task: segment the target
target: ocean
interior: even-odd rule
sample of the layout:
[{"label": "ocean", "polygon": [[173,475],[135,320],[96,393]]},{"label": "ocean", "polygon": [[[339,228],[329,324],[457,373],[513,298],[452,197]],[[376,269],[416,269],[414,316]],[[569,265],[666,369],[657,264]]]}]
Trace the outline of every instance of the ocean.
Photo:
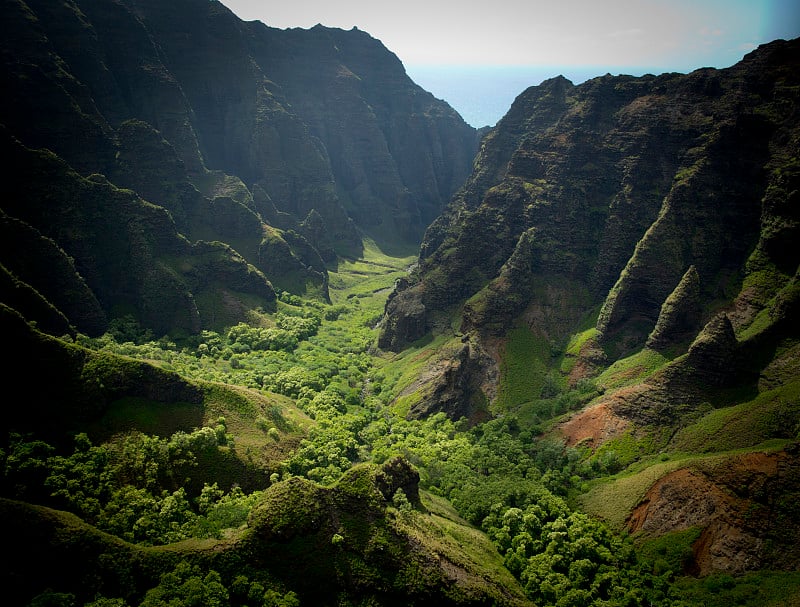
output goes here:
[{"label": "ocean", "polygon": [[648,69],[614,71],[607,68],[587,67],[499,66],[406,65],[406,72],[413,81],[436,97],[445,101],[459,113],[467,123],[476,128],[495,125],[506,113],[517,96],[526,89],[552,77],[562,75],[577,85],[591,78],[609,73],[625,73],[635,75],[648,74]]}]

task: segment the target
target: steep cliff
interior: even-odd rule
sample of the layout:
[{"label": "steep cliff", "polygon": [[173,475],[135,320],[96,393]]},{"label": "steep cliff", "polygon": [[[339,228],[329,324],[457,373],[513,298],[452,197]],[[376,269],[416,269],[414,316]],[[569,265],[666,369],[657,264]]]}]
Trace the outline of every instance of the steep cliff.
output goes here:
[{"label": "steep cliff", "polygon": [[[223,242],[278,289],[328,299],[326,265],[340,255],[358,255],[364,232],[387,244],[414,244],[466,176],[477,144],[477,134],[451,108],[411,82],[398,58],[365,32],[321,28],[281,31],[258,22],[244,23],[220,3],[189,0],[175,2],[87,0],[11,1],[4,12],[3,59],[0,78],[5,94],[0,102],[0,122],[6,129],[4,136],[31,150],[49,150],[80,178],[101,174],[113,186],[135,191],[143,200],[167,211],[175,232],[190,243]],[[90,223],[54,226],[49,214],[23,218],[4,202],[2,210],[45,234],[70,233],[83,243],[84,249],[50,236],[67,255],[78,260],[86,249],[115,246],[105,241],[124,228],[113,225],[97,231]],[[145,311],[142,302],[124,295],[126,312],[160,333],[174,327],[188,331],[219,325],[219,316],[204,315],[175,324]],[[58,187],[39,174],[35,184],[18,179],[10,188],[22,199]],[[118,316],[121,308],[99,292],[97,280],[80,274],[109,319]],[[159,297],[181,298],[169,280],[158,281]],[[190,291],[186,306],[226,296]],[[244,320],[245,307],[228,310],[227,321]],[[84,321],[80,330],[96,333],[104,323],[91,328]],[[56,306],[75,324],[73,312]],[[251,282],[252,296],[265,296]],[[42,284],[30,284],[45,293]]]},{"label": "steep cliff", "polygon": [[[488,414],[516,419],[532,432],[545,435],[538,444],[563,444],[582,472],[591,469],[625,473],[575,491],[582,508],[665,554],[680,545],[684,556],[677,566],[690,575],[741,574],[762,568],[797,569],[795,543],[800,529],[795,508],[798,428],[798,342],[800,338],[798,274],[800,163],[800,39],[764,45],[730,68],[636,78],[604,76],[576,86],[559,77],[522,92],[504,119],[483,139],[472,176],[426,233],[416,270],[389,296],[379,339],[380,348],[399,351],[431,333],[448,346],[421,371],[416,394],[401,393],[397,407],[413,399],[409,417],[439,413],[475,421]],[[452,343],[464,343],[483,356],[467,358]]]},{"label": "steep cliff", "polygon": [[[552,367],[566,352],[570,337],[595,324],[594,335],[584,334],[585,357],[571,351],[571,368],[599,369],[648,345],[675,356],[685,352],[702,327],[720,311],[726,311],[737,336],[748,329],[769,300],[794,276],[800,258],[788,239],[797,236],[796,184],[797,166],[797,68],[800,55],[798,42],[778,41],[758,49],[727,70],[704,69],[685,75],[598,77],[577,87],[560,77],[523,91],[507,114],[482,142],[473,174],[442,215],[425,233],[418,270],[389,297],[379,345],[396,350],[430,332],[447,332],[454,323],[464,332],[474,332],[490,344],[514,326],[523,326],[550,343],[554,359],[545,366]],[[495,363],[499,366],[503,353],[496,349]]]}]

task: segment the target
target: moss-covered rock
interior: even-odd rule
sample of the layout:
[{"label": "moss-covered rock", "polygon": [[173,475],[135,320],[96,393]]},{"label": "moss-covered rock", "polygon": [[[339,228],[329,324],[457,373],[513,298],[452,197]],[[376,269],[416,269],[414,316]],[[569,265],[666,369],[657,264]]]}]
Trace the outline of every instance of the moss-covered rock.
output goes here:
[{"label": "moss-covered rock", "polygon": [[662,305],[658,320],[645,345],[650,349],[662,350],[678,344],[697,333],[702,311],[700,296],[700,279],[695,266],[690,266],[674,290],[667,298]]},{"label": "moss-covered rock", "polygon": [[[441,514],[439,504],[435,511],[395,510],[381,492],[407,488],[411,501],[421,508],[413,467],[400,459],[383,466],[363,465],[353,468],[334,487],[324,488],[298,477],[271,485],[251,514],[248,526],[232,539],[222,541],[186,542],[155,548],[136,547],[100,532],[70,514],[0,498],[0,513],[14,557],[0,573],[0,581],[10,584],[5,602],[14,607],[27,605],[31,599],[46,590],[72,594],[78,601],[89,602],[99,595],[124,598],[129,604],[138,604],[147,590],[157,584],[160,576],[183,560],[204,570],[218,571],[221,583],[228,587],[242,574],[270,580],[271,586],[294,592],[302,603],[331,606],[347,603],[394,606],[407,605],[528,605],[516,580],[509,575],[495,575],[501,560],[487,541],[474,530]],[[459,544],[467,536],[481,546],[464,550]]]}]

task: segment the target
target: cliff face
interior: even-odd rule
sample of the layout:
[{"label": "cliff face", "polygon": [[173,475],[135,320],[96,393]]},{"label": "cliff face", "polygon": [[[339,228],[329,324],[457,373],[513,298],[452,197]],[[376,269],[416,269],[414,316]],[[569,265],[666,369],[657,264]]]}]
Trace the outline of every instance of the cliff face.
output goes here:
[{"label": "cliff face", "polygon": [[[364,231],[380,241],[414,243],[466,176],[477,144],[476,133],[451,108],[413,84],[394,55],[364,32],[325,29],[281,31],[256,22],[244,23],[220,3],[188,0],[166,3],[151,1],[72,0],[13,2],[4,11],[3,59],[0,78],[5,93],[0,101],[0,119],[8,144],[19,150],[49,150],[78,178],[102,174],[112,186],[133,190],[144,201],[167,211],[165,229],[192,243],[217,241],[231,246],[234,254],[276,288],[327,298],[326,263],[341,255],[358,254]],[[4,200],[3,211],[48,236],[59,230],[76,235],[82,245],[53,239],[75,261],[79,274],[109,243],[102,240],[125,230],[126,216],[107,231],[94,231],[89,223],[53,226],[51,215],[25,216]],[[51,191],[51,206],[62,207],[80,203],[58,195],[40,173],[35,184],[18,179],[5,185],[21,199],[36,197],[38,188]],[[124,297],[126,310],[152,329],[166,330],[171,320],[154,318],[138,299]],[[96,276],[81,275],[82,281],[95,296],[107,318],[119,313]],[[186,331],[215,324],[200,309],[198,317],[179,323]],[[275,294],[249,282],[247,294],[261,297],[267,309]],[[105,320],[89,325],[60,308],[82,330],[96,332]],[[162,251],[153,253],[156,265],[168,264]],[[189,288],[187,306],[199,295]],[[187,247],[187,255],[193,259],[199,249]]]},{"label": "cliff face", "polygon": [[562,441],[582,463],[593,467],[608,459],[626,472],[576,498],[588,512],[632,533],[643,544],[664,535],[687,537],[684,571],[692,576],[723,572],[736,575],[761,568],[796,569],[798,528],[795,504],[797,462],[800,313],[798,277],[800,224],[800,39],[766,44],[729,69],[640,77],[601,77],[576,86],[559,77],[522,92],[504,119],[483,139],[472,176],[426,233],[417,269],[388,298],[379,347],[398,351],[432,333],[445,345],[421,373],[409,417],[440,413],[474,422],[490,414],[519,420],[526,430],[545,433],[539,444]]},{"label": "cliff face", "polygon": [[308,127],[309,134],[324,144],[342,204],[356,223],[370,232],[387,235],[395,231],[407,239],[418,240],[432,220],[436,218],[452,194],[466,180],[476,148],[477,136],[451,108],[417,86],[407,77],[399,60],[368,34],[356,29],[347,32],[318,26],[309,30],[272,30],[256,23],[249,25],[254,47],[254,57],[264,72],[279,84],[290,106]]},{"label": "cliff face", "polygon": [[701,351],[699,331],[723,310],[732,333],[741,338],[774,296],[793,282],[800,256],[789,242],[798,235],[797,208],[798,75],[799,41],[777,41],[756,50],[732,68],[636,78],[603,76],[577,86],[559,77],[522,92],[499,125],[484,138],[470,179],[424,236],[418,271],[389,298],[379,343],[382,348],[398,349],[431,331],[446,331],[454,322],[489,344],[518,325],[549,341],[555,356],[563,354],[569,337],[586,329],[586,317],[597,319],[593,337],[586,342],[570,382],[647,346],[679,356],[695,343],[679,375],[689,382],[691,359]]}]

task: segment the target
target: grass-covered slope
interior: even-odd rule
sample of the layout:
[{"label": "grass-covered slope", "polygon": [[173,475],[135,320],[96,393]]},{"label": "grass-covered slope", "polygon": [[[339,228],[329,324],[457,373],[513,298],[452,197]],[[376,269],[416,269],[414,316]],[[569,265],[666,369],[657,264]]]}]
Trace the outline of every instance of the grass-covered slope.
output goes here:
[{"label": "grass-covered slope", "polygon": [[238,437],[237,443],[218,453],[209,465],[218,467],[221,475],[211,474],[205,478],[210,483],[216,480],[228,486],[237,481],[252,488],[262,483],[295,446],[311,421],[287,399],[225,384],[190,379],[147,362],[107,352],[99,352],[40,333],[9,308],[2,307],[2,324],[5,333],[17,345],[17,356],[2,367],[3,384],[26,386],[18,398],[7,400],[2,425],[4,449],[7,453],[10,434],[36,437],[62,446],[70,444],[75,433],[87,432],[94,441],[103,441],[123,433],[134,431],[162,437],[215,424],[223,418],[228,431]]},{"label": "grass-covered slope", "polygon": [[[419,490],[419,473],[391,449],[371,458],[373,425],[394,414],[378,414],[381,385],[389,395],[396,379],[372,372],[366,355],[387,288],[412,259],[389,257],[367,241],[368,259],[342,261],[331,280],[333,303],[325,305],[287,296],[266,328],[237,325],[225,336],[207,332],[187,350],[161,342],[140,343],[148,336],[136,323],[115,327],[116,339],[56,338],[40,333],[13,310],[4,309],[4,330],[19,346],[21,356],[4,370],[6,382],[33,376],[32,359],[50,371],[49,381],[29,393],[28,406],[9,409],[4,420],[2,507],[10,538],[25,537],[24,547],[2,578],[14,586],[10,604],[26,605],[32,600],[68,600],[80,606],[102,596],[134,605],[171,594],[180,597],[195,584],[197,593],[226,592],[225,604],[271,604],[271,600],[319,604],[527,604],[525,594],[486,535],[460,517],[444,499]],[[49,550],[46,561],[36,561],[41,550]],[[374,459],[383,465],[354,462]]]}]

